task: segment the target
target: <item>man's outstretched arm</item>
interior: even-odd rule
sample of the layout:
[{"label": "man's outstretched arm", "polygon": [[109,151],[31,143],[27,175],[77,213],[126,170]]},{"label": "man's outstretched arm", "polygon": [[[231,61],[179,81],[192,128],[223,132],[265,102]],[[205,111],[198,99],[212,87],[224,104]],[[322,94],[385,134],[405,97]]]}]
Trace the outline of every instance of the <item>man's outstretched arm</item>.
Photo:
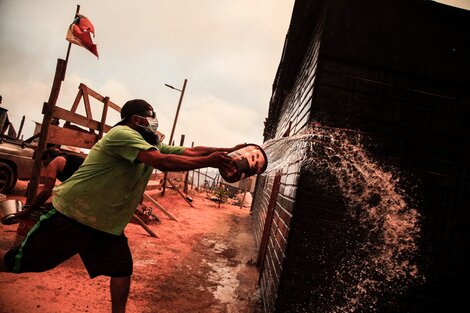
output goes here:
[{"label": "man's outstretched arm", "polygon": [[152,149],[150,150],[141,150],[138,155],[137,159],[146,164],[162,171],[184,171],[207,167],[221,168],[225,168],[227,169],[232,168],[232,159],[226,155],[226,152],[216,152],[203,156],[195,156],[168,154],[163,154],[157,150]]},{"label": "man's outstretched arm", "polygon": [[212,153],[217,152],[222,152],[229,153],[235,151],[244,147],[248,145],[245,142],[244,144],[240,144],[235,146],[236,147],[228,148],[208,147],[202,146],[198,146],[190,148],[186,148],[183,153],[183,155],[188,156],[194,157],[197,156],[206,156]]}]

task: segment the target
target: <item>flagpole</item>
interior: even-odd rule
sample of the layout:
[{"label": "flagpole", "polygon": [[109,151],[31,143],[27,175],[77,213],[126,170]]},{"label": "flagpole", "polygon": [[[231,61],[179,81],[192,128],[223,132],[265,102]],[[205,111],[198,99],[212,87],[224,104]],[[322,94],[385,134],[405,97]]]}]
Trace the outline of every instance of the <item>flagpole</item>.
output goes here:
[{"label": "flagpole", "polygon": [[[72,42],[69,41],[68,47],[67,49],[65,63],[63,71],[62,81],[64,81],[65,77],[65,74],[67,67],[68,62],[71,49]],[[76,12],[74,18],[75,19],[79,13],[80,9],[80,5],[77,5]]]},{"label": "flagpole", "polygon": [[[47,140],[49,128],[53,115],[54,110],[60,92],[62,80],[64,82],[67,64],[71,47],[70,41],[68,46],[66,60],[58,59],[54,78],[48,102],[44,103],[42,111],[43,115],[43,123],[42,121],[38,145],[35,152],[35,155],[31,178],[28,185],[26,204],[31,204],[35,198],[38,189],[41,167],[41,156],[47,145]],[[74,20],[79,11],[80,7],[78,4]]]}]

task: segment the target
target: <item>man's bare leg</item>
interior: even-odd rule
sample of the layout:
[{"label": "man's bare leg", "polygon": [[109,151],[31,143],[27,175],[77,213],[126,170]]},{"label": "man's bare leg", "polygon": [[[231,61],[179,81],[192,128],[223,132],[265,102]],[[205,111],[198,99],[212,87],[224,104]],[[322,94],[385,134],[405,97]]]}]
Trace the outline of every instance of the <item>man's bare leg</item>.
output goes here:
[{"label": "man's bare leg", "polygon": [[125,313],[126,308],[126,304],[130,288],[130,276],[125,277],[111,277],[110,281],[110,285],[112,305],[112,313]]}]

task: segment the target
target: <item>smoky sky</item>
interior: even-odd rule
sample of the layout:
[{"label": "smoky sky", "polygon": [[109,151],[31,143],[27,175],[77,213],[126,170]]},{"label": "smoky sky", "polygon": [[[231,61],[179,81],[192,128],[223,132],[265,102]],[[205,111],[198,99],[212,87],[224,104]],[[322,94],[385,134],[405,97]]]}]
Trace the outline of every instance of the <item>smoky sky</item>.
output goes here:
[{"label": "smoky sky", "polygon": [[[267,117],[272,84],[278,66],[293,7],[293,0],[229,1],[196,0],[192,1],[80,1],[80,13],[88,17],[94,24],[96,35],[93,39],[98,46],[99,59],[83,48],[73,45],[71,51],[65,80],[62,84],[58,105],[69,109],[77,93],[79,84],[83,83],[119,105],[132,98],[143,98],[150,102],[156,110],[160,121],[160,130],[169,135],[181,92],[163,86],[167,83],[181,90],[184,79],[188,80],[174,137],[178,142],[182,133],[186,136],[185,144],[218,145],[232,145],[242,142],[262,143],[263,120]],[[42,122],[41,106],[49,97],[58,57],[65,59],[68,43],[65,39],[66,32],[75,14],[76,3],[67,1],[0,0],[0,41],[2,45],[0,55],[0,93],[3,97],[3,106],[9,110],[9,116],[18,131],[21,116],[25,116],[24,137],[31,136],[35,122]],[[101,109],[99,103],[92,103],[94,118],[99,120]],[[111,125],[119,115],[110,113],[109,122]]]},{"label": "smoky sky", "polygon": [[[161,131],[169,137],[181,92],[165,87],[167,83],[181,90],[184,79],[188,80],[174,137],[177,143],[182,133],[186,137],[185,144],[228,146],[243,142],[262,143],[263,122],[267,116],[272,87],[290,21],[294,0],[190,0],[141,0],[137,1],[111,0],[94,1],[84,0],[80,2],[80,13],[88,17],[94,24],[96,35],[93,39],[98,46],[99,59],[82,47],[72,46],[65,80],[62,84],[58,105],[66,109],[70,108],[77,93],[79,84],[83,83],[119,105],[130,99],[141,98],[151,103],[157,112]],[[42,105],[49,97],[58,57],[65,59],[68,43],[65,39],[66,32],[75,15],[76,3],[72,1],[48,0],[0,0],[0,93],[3,97],[3,106],[9,110],[10,119],[18,131],[21,118],[25,115],[24,137],[31,136],[36,122],[42,122]],[[470,9],[470,0],[448,0],[446,3]],[[99,120],[102,108],[99,103],[92,103],[94,119]],[[120,118],[116,112],[109,112],[108,124],[112,124]]]}]

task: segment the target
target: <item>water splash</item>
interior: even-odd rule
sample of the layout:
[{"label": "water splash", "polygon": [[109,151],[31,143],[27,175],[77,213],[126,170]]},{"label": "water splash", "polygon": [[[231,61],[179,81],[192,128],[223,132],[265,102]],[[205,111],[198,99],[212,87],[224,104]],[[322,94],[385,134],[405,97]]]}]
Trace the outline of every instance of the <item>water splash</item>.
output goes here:
[{"label": "water splash", "polygon": [[343,198],[349,218],[356,225],[349,231],[360,233],[359,240],[340,262],[334,266],[334,284],[327,289],[321,291],[325,298],[324,310],[320,309],[318,303],[312,305],[313,311],[338,312],[376,311],[378,302],[385,296],[391,297],[404,293],[412,282],[424,280],[414,261],[418,252],[418,241],[420,233],[420,216],[417,210],[408,203],[405,192],[398,187],[400,180],[397,171],[386,171],[369,157],[361,142],[362,135],[345,130],[328,128],[316,128],[295,136],[267,141],[263,146],[268,156],[269,164],[267,173],[280,172],[290,164],[300,162],[304,171],[321,168],[332,174]]},{"label": "water splash", "polygon": [[301,162],[307,162],[306,155],[307,151],[311,150],[312,144],[322,144],[322,141],[314,135],[310,133],[304,133],[293,136],[274,139],[272,139],[266,142],[262,145],[263,150],[267,153],[268,161],[268,165],[265,173],[268,174],[276,172],[280,172],[291,164]]}]

